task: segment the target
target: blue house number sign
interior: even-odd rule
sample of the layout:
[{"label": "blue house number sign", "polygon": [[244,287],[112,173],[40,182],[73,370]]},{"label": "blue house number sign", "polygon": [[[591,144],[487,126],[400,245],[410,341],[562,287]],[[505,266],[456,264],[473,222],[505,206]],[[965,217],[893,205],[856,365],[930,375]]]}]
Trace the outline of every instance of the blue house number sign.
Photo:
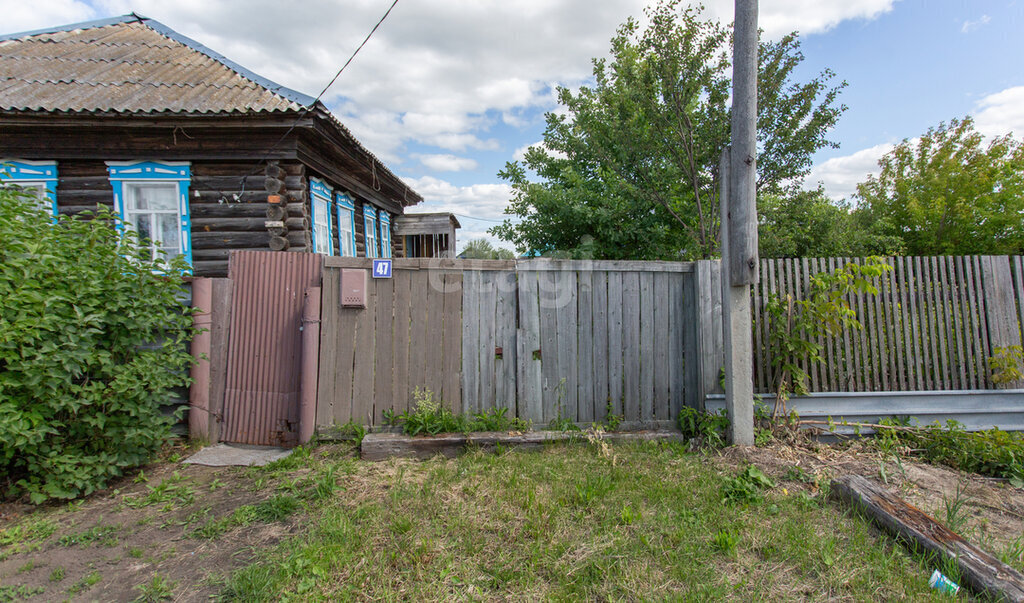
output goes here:
[{"label": "blue house number sign", "polygon": [[392,278],[392,259],[373,259],[373,278]]}]

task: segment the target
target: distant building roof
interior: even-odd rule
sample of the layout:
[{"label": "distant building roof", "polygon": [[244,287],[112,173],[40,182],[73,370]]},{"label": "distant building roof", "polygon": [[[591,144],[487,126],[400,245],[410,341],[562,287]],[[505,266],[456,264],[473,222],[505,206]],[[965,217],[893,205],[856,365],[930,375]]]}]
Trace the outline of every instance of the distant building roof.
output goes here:
[{"label": "distant building roof", "polygon": [[404,205],[420,202],[422,198],[403,183],[371,153],[316,99],[275,83],[248,70],[193,40],[154,20],[133,13],[120,17],[0,36],[0,112],[24,112],[147,115],[280,114],[308,112],[327,121],[358,149],[374,161],[384,175],[408,192]]}]

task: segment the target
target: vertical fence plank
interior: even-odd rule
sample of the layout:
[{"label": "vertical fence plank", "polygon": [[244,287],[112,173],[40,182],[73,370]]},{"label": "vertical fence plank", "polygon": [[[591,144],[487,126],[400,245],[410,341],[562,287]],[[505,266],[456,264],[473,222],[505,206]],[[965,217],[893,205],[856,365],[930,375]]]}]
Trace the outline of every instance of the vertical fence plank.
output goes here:
[{"label": "vertical fence plank", "polygon": [[654,374],[655,370],[654,353],[654,281],[652,272],[641,272],[639,276],[640,290],[640,354],[638,358],[640,375],[640,418],[644,421],[649,421],[653,419],[654,387]]},{"label": "vertical fence plank", "polygon": [[884,277],[875,281],[879,293],[871,295],[871,313],[870,317],[871,329],[868,334],[873,340],[872,350],[876,356],[874,364],[877,377],[877,390],[886,391],[891,389],[888,362],[886,327],[884,319],[882,299],[885,293],[885,282]]},{"label": "vertical fence plank", "polygon": [[592,288],[593,348],[593,371],[595,418],[602,421],[607,417],[607,407],[610,402],[608,369],[609,361],[609,345],[608,341],[609,327],[608,274],[603,271],[591,271]]},{"label": "vertical fence plank", "polygon": [[594,382],[592,376],[594,372],[594,356],[593,279],[593,272],[584,265],[577,275],[577,319],[578,361],[577,365],[578,383],[578,420],[587,423],[595,421],[600,409],[595,409]]},{"label": "vertical fence plank", "polygon": [[893,258],[886,258],[886,264],[891,268],[884,277],[886,281],[886,296],[884,302],[887,309],[887,326],[890,335],[888,339],[892,342],[890,352],[890,366],[891,374],[890,387],[895,390],[905,390],[904,355],[905,343],[902,336],[902,329],[899,298],[899,284],[896,277],[896,266]]},{"label": "vertical fence plank", "polygon": [[374,425],[373,401],[375,342],[376,291],[375,279],[370,279],[367,285],[366,308],[361,310],[354,310],[358,316],[355,327],[355,348],[356,360],[354,366],[352,404],[352,410],[353,420],[364,425]]},{"label": "vertical fence plank", "polygon": [[425,295],[427,308],[425,319],[422,324],[423,347],[419,351],[424,360],[424,370],[423,383],[426,388],[442,399],[447,406],[454,411],[458,410],[450,400],[444,399],[442,394],[444,381],[443,367],[444,363],[443,355],[439,351],[443,349],[443,327],[444,291],[433,282],[430,270],[419,270],[415,277],[418,283],[422,283],[421,295]]},{"label": "vertical fence plank", "polygon": [[983,376],[985,388],[993,387],[987,367],[987,359],[992,355],[989,336],[991,329],[988,316],[987,307],[988,301],[985,295],[985,289],[983,283],[982,256],[972,256],[971,261],[976,297],[976,315],[978,322],[978,329],[979,355],[976,360],[979,374]]},{"label": "vertical fence plank", "polygon": [[938,257],[932,256],[929,260],[934,301],[933,305],[938,339],[938,345],[939,373],[941,381],[940,389],[955,389],[952,385],[948,349],[949,341],[948,334],[949,321],[945,301],[945,284],[942,273],[941,264]]},{"label": "vertical fence plank", "polygon": [[636,421],[641,419],[640,408],[640,376],[638,362],[641,353],[640,344],[641,321],[640,310],[640,275],[634,272],[628,272],[623,275],[623,330],[624,348],[623,359],[625,420]]},{"label": "vertical fence plank", "polygon": [[[335,405],[338,401],[338,379],[334,378],[335,364],[341,353],[338,329],[339,286],[340,274],[336,271],[324,270],[321,288],[321,326],[320,337],[319,376],[330,376],[319,380],[317,396],[317,428],[329,427],[337,421],[335,414]],[[210,359],[217,358],[211,349]]]},{"label": "vertical fence plank", "polygon": [[538,273],[534,271],[519,271],[517,275],[518,279],[519,327],[517,334],[517,355],[518,361],[517,374],[518,408],[519,416],[528,420],[539,426],[543,419],[542,376],[542,361],[539,355],[542,349],[540,331],[540,317],[538,293]]},{"label": "vertical fence plank", "polygon": [[394,278],[389,279],[379,279],[376,284],[377,300],[375,319],[374,390],[373,394],[374,406],[374,424],[382,424],[384,410],[393,408],[393,398],[392,387],[394,354],[393,350],[394,294]]},{"label": "vertical fence plank", "polygon": [[[462,371],[462,284],[463,276],[460,272],[447,271],[442,274],[443,288],[443,319],[442,332],[443,378],[441,394],[453,411],[462,411],[461,375]],[[405,387],[405,397],[408,398],[408,383]],[[401,374],[396,370],[396,379]]]},{"label": "vertical fence plank", "polygon": [[465,271],[463,275],[462,349],[462,413],[468,413],[477,412],[479,405],[479,382],[482,370],[479,353],[481,343],[480,332],[480,284],[479,279],[480,273],[476,271]]},{"label": "vertical fence plank", "polygon": [[492,408],[494,404],[495,392],[495,321],[497,297],[493,271],[481,271],[478,276],[480,289],[479,296],[479,346],[476,351],[479,357],[478,364],[480,372],[478,383],[477,404],[473,412],[479,412]]},{"label": "vertical fence plank", "polygon": [[510,409],[510,412],[515,412],[516,406],[517,379],[518,350],[516,342],[518,285],[515,272],[510,271],[502,275],[500,292],[504,300],[502,317],[504,338],[503,349],[503,377],[506,383],[504,389],[505,395],[501,404]]},{"label": "vertical fence plank", "polygon": [[565,388],[561,383],[562,376],[559,372],[558,355],[557,322],[557,313],[558,273],[551,271],[543,271],[538,273],[540,313],[540,329],[542,346],[543,404],[543,421],[548,422],[557,415],[560,391]]},{"label": "vertical fence plank", "polygon": [[577,286],[576,271],[554,271],[557,283],[555,292],[556,314],[557,369],[559,382],[563,381],[561,405],[555,412],[578,422],[578,384],[577,361],[578,344],[577,339],[577,304],[576,294]]},{"label": "vertical fence plank", "polygon": [[964,256],[956,256],[953,261],[957,277],[960,319],[960,324],[964,330],[963,341],[964,364],[967,375],[967,388],[980,388],[980,382],[974,367],[974,348],[975,344],[974,321],[971,315],[971,298],[968,292],[970,288],[968,282],[966,262]]},{"label": "vertical fence plank", "polygon": [[671,317],[672,300],[670,296],[668,273],[653,273],[654,280],[653,287],[653,359],[653,407],[652,418],[659,420],[666,420],[670,418],[668,413],[671,403],[671,377],[669,371],[670,341],[672,324]]},{"label": "vertical fence plank", "polygon": [[675,420],[679,414],[686,398],[685,383],[686,354],[685,349],[686,335],[685,330],[693,326],[686,326],[684,319],[685,314],[684,303],[684,277],[693,275],[673,274],[669,278],[669,297],[671,301],[670,316],[670,342],[669,369],[671,376],[671,401],[668,419]]},{"label": "vertical fence plank", "polygon": [[921,257],[914,257],[915,291],[916,296],[920,339],[921,365],[923,381],[922,389],[934,390],[934,374],[932,367],[930,350],[932,341],[931,328],[927,307],[927,292],[928,286],[927,277]]},{"label": "vertical fence plank", "polygon": [[[771,330],[774,326],[771,322],[770,316],[764,315],[765,331],[765,358],[764,365],[766,368],[766,380],[765,391],[772,392],[775,386],[778,376],[776,375],[771,352]],[[776,260],[770,263],[768,272],[769,290],[774,294],[781,292],[777,279],[777,274],[780,268],[780,262]]]},{"label": "vertical fence plank", "polygon": [[409,376],[409,361],[411,341],[411,333],[410,329],[413,300],[411,288],[411,272],[407,270],[393,270],[393,298],[394,316],[392,332],[393,365],[391,378],[392,382],[391,390],[393,394],[392,405],[394,412],[399,414],[408,410],[412,395]]},{"label": "vertical fence plank", "polygon": [[623,326],[623,273],[618,271],[611,271],[607,273],[608,285],[607,295],[608,307],[608,373],[609,395],[613,414],[624,415],[623,368],[623,351],[624,347]]}]

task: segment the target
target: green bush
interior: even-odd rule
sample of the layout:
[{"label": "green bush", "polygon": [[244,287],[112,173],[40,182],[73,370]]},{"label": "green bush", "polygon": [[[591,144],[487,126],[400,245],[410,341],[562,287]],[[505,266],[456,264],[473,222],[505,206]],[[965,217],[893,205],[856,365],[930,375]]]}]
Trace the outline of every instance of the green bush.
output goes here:
[{"label": "green bush", "polygon": [[159,408],[174,388],[185,385],[191,358],[187,352],[187,341],[192,335],[191,314],[179,301],[183,292],[178,275],[186,268],[182,260],[149,262],[150,251],[137,247],[137,235],[128,228],[116,229],[117,216],[107,210],[73,219],[62,217],[58,220],[34,208],[32,198],[11,187],[0,187],[0,374],[0,494],[6,497],[28,496],[32,502],[74,498],[104,487],[109,479],[149,460],[168,438],[175,418],[164,415]]}]

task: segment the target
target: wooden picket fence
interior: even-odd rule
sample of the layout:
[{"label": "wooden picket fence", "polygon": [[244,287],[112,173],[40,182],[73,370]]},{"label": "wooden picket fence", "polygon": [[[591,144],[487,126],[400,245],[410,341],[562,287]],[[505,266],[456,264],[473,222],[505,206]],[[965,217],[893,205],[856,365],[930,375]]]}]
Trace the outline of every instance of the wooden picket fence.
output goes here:
[{"label": "wooden picket fence", "polygon": [[[1024,316],[1024,265],[1020,256],[949,256],[941,257],[897,257],[884,259],[893,269],[877,280],[878,295],[853,295],[847,298],[864,328],[844,331],[841,337],[819,339],[825,361],[809,368],[809,388],[816,392],[845,392],[979,390],[995,388],[987,362],[997,348],[1021,344],[1020,316]],[[755,390],[769,393],[775,380],[767,347],[770,324],[763,310],[770,292],[800,298],[809,290],[811,275],[835,270],[850,262],[863,263],[859,258],[804,258],[761,261],[761,281],[754,289]]]}]

